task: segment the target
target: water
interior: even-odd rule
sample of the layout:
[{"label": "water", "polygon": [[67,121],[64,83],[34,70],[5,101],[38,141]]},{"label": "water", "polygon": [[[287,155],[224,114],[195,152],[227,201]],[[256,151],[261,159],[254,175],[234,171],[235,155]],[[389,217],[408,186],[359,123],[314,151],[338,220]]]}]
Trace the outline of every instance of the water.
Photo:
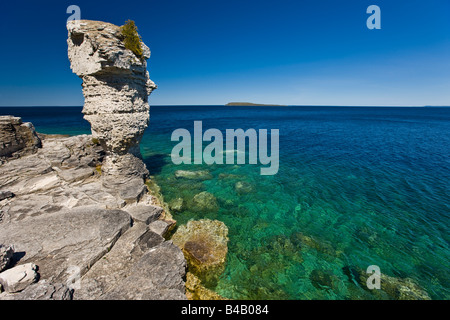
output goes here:
[{"label": "water", "polygon": [[[380,297],[354,282],[346,271],[348,267],[365,269],[370,265],[378,265],[383,273],[393,277],[414,279],[433,299],[450,299],[450,253],[449,246],[450,188],[450,108],[265,107],[177,106],[175,107],[151,107],[151,121],[140,147],[146,163],[168,202],[181,197],[186,205],[184,211],[173,215],[180,225],[191,219],[209,218],[221,220],[228,226],[230,242],[226,269],[215,290],[226,297],[236,299],[375,299]],[[192,131],[194,120],[203,120],[203,129],[280,129],[280,169],[276,176],[260,176],[259,165],[173,165],[169,154],[176,143],[170,141],[171,132],[178,127]],[[39,132],[75,134],[89,133],[89,124],[82,119],[81,108],[0,108],[0,114],[13,114],[33,123]],[[216,212],[200,212],[191,206],[193,196],[205,190],[216,197],[220,209]],[[174,171],[181,170],[208,170],[213,176],[212,180],[183,182],[174,178]],[[246,182],[249,190],[245,193],[236,191],[237,182]]]}]

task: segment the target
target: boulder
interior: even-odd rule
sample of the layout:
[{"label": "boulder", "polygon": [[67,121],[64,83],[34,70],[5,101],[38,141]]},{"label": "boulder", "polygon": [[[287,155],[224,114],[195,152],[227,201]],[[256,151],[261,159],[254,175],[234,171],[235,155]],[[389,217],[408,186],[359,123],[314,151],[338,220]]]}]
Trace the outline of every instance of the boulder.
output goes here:
[{"label": "boulder", "polygon": [[26,264],[20,265],[7,270],[0,273],[0,283],[3,287],[6,292],[11,293],[19,292],[23,290],[31,284],[38,280],[37,267],[34,263],[28,263]]}]

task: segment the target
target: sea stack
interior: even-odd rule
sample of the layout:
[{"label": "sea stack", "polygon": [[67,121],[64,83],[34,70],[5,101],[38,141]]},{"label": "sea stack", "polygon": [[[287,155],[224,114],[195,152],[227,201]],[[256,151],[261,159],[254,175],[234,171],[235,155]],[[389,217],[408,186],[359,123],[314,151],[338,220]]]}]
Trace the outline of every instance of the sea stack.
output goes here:
[{"label": "sea stack", "polygon": [[146,61],[150,56],[150,49],[141,41],[141,55],[125,47],[125,36],[122,31],[121,27],[108,23],[96,21],[79,20],[68,22],[68,53],[72,71],[80,77],[83,81],[82,87],[85,100],[83,111],[84,117],[91,125],[93,138],[99,142],[106,153],[106,158],[101,169],[104,187],[113,187],[118,184],[125,184],[137,179],[142,181],[149,173],[141,159],[139,144],[149,122],[149,111],[148,96],[156,87],[155,83],[150,80]]}]

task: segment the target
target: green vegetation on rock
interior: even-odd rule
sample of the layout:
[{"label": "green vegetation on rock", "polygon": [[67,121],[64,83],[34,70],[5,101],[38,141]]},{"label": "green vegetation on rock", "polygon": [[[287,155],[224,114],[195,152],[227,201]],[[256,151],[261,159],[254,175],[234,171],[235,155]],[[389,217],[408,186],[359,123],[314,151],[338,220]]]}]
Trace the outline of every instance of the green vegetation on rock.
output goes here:
[{"label": "green vegetation on rock", "polygon": [[127,49],[131,50],[134,54],[140,58],[142,58],[143,52],[143,50],[141,44],[141,38],[139,34],[138,33],[138,29],[135,24],[136,23],[132,20],[128,20],[121,28],[122,33],[124,37],[124,42],[126,49]]}]

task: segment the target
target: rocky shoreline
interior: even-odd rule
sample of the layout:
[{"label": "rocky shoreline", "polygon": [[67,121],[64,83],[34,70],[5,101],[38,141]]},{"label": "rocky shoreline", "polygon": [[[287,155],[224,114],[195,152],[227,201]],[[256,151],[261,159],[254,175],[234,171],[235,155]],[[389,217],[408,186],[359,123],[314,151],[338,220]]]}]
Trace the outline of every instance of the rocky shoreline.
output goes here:
[{"label": "rocky shoreline", "polygon": [[[177,247],[169,238],[175,223],[162,197],[146,186],[143,192],[139,185],[125,193],[114,191],[102,185],[103,148],[89,135],[68,137],[39,135],[42,147],[18,158],[12,157],[0,167],[0,191],[6,196],[0,200],[0,239],[1,263],[0,283],[4,292],[0,293],[0,300],[53,299],[79,299],[83,300],[102,299],[224,299],[203,286],[200,279],[188,267],[185,256],[192,256],[196,262],[205,250],[220,254],[219,265],[223,268],[226,254],[227,228],[218,221],[203,220],[191,223],[201,225],[196,231],[190,230],[190,225],[177,231],[173,236],[179,242]],[[206,270],[211,265],[215,267],[216,261],[203,261]],[[214,236],[222,249],[223,254],[216,250],[218,246],[214,241]],[[186,239],[190,240],[191,250],[186,245]],[[218,225],[221,232],[214,232]],[[155,186],[150,179],[147,184]],[[28,277],[20,278],[25,272]]]},{"label": "rocky shoreline", "polygon": [[[198,256],[215,248],[214,239],[227,244],[226,232],[222,232],[223,239],[206,237],[204,242],[196,240],[196,254],[185,248],[185,243],[175,245],[169,238],[176,223],[172,218],[169,209],[158,192],[150,191],[158,188],[150,178],[140,153],[139,143],[149,122],[148,96],[157,87],[149,78],[146,61],[150,56],[150,49],[141,41],[142,57],[125,47],[122,28],[105,22],[83,20],[68,22],[68,53],[72,69],[83,81],[84,105],[83,112],[92,129],[92,135],[68,136],[38,135],[31,123],[23,123],[20,118],[9,116],[0,117],[0,237],[0,300],[50,300],[71,299],[90,300],[181,299],[222,298],[202,286],[201,281],[192,274],[186,277],[187,265],[186,258]],[[210,232],[206,222],[206,229],[199,232]],[[185,286],[185,278],[192,283]]]},{"label": "rocky shoreline", "polygon": [[[19,293],[5,285],[0,273],[0,280],[6,292],[0,294],[0,299],[25,299],[36,296],[36,292],[42,291],[42,286],[56,285],[69,291],[76,285],[69,282],[74,279],[78,281],[79,289],[74,291],[73,299],[92,299],[107,298],[107,293],[117,286],[121,292],[132,291],[129,285],[137,285],[136,278],[148,271],[153,277],[140,280],[153,282],[156,286],[146,294],[152,294],[143,298],[185,299],[184,284],[185,262],[181,250],[163,237],[175,221],[165,219],[165,210],[155,205],[156,198],[139,186],[126,192],[114,192],[102,185],[101,174],[95,169],[101,167],[104,156],[103,148],[92,142],[92,136],[85,135],[65,138],[57,137],[44,137],[41,148],[34,153],[8,162],[0,166],[1,181],[0,190],[13,195],[0,201],[1,223],[0,243],[14,248],[14,254],[8,259],[19,266],[29,263],[38,266],[39,281]],[[140,262],[142,266],[139,273],[134,270]],[[142,263],[151,256],[152,264]],[[133,277],[133,281],[128,282],[128,277]],[[132,296],[123,295],[125,299]]]}]

